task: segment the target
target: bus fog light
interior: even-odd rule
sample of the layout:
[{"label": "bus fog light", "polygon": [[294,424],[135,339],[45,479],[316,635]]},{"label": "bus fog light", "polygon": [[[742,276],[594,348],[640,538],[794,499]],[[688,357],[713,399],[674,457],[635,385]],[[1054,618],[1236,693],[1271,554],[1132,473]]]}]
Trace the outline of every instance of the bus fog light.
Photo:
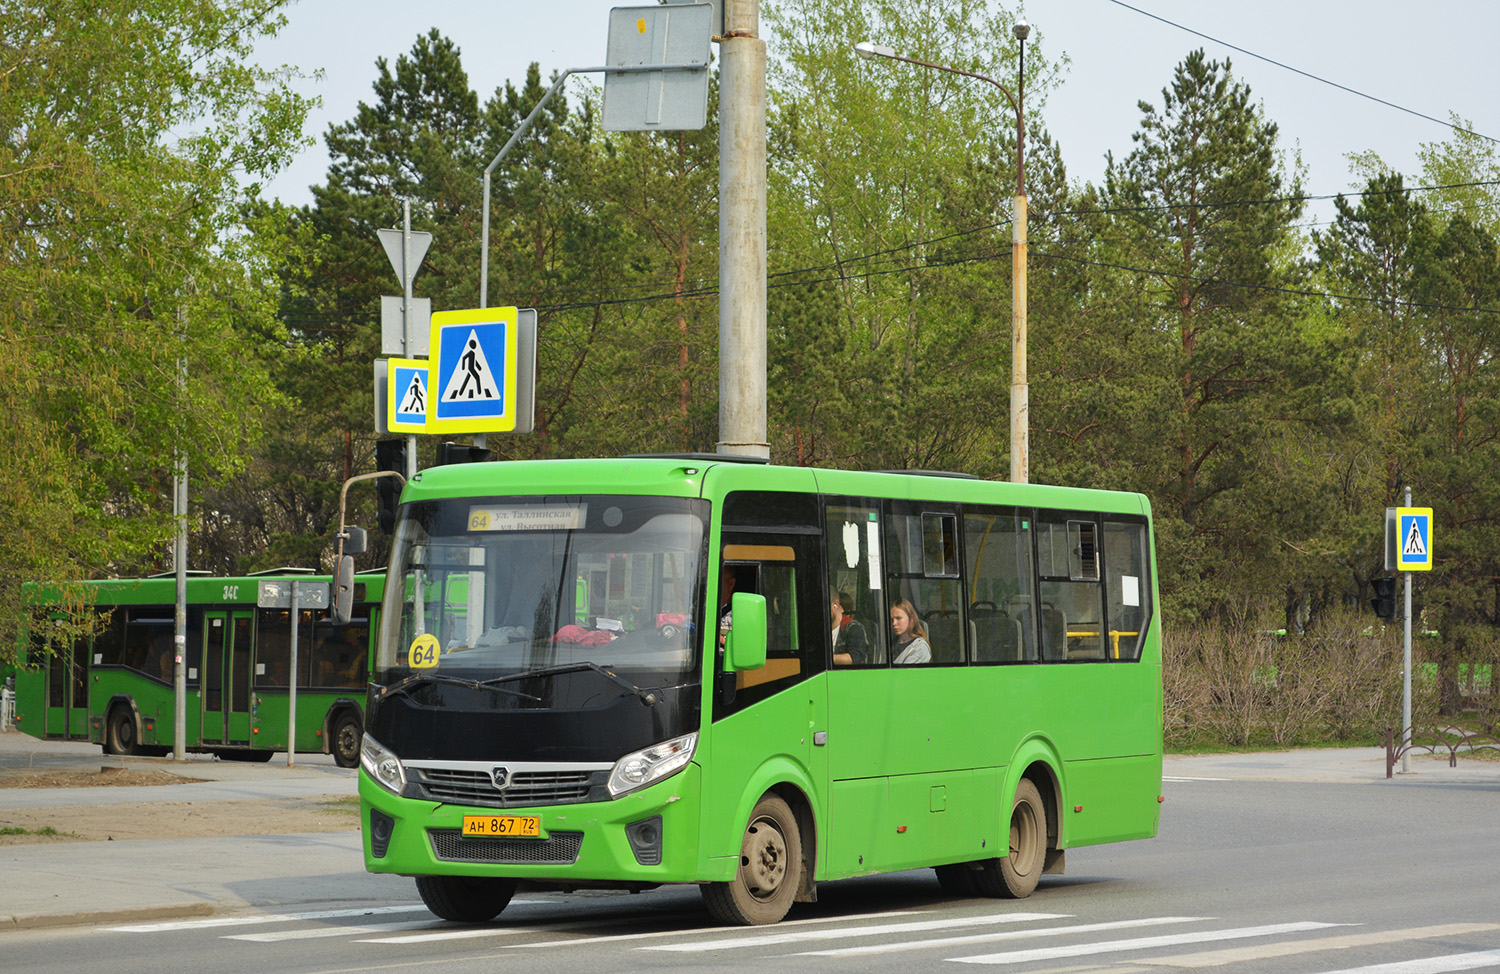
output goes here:
[{"label": "bus fog light", "polygon": [[698,736],[694,733],[670,740],[622,757],[616,763],[611,773],[607,787],[612,797],[619,797],[667,777],[684,767],[692,760]]},{"label": "bus fog light", "polygon": [[361,744],[361,765],[368,775],[380,785],[397,794],[401,793],[406,783],[403,766],[395,755],[375,740],[369,733],[364,733]]},{"label": "bus fog light", "polygon": [[634,823],[626,827],[625,832],[638,864],[649,866],[658,865],[662,862],[662,817],[658,815],[645,820]]}]

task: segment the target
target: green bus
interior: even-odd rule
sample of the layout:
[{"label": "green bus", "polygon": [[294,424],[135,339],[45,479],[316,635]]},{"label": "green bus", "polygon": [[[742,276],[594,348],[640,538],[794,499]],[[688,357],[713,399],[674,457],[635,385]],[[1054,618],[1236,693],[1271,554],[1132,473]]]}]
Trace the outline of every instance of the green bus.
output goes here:
[{"label": "green bus", "polygon": [[412,876],[430,911],[450,921],[485,922],[503,910],[516,889],[650,888],[662,884],[698,884],[711,914],[723,924],[775,923],[825,881],[928,866],[953,893],[1026,897],[1043,873],[1063,871],[1066,849],[1156,835],[1162,764],[1160,629],[1149,502],[1138,494],[990,482],[956,475],[793,469],[721,455],[445,465],[418,473],[402,492],[374,659],[359,782],[366,869]]},{"label": "green bus", "polygon": [[[166,755],[174,745],[175,576],[149,578],[82,582],[69,587],[69,601],[87,605],[94,618],[68,631],[83,630],[82,637],[32,630],[24,640],[16,680],[15,727],[39,739],[90,740],[111,754]],[[281,568],[275,572],[239,577],[212,577],[192,572],[186,580],[186,744],[188,751],[212,753],[229,760],[265,761],[277,751],[288,751],[291,644],[290,608],[258,608],[259,592],[264,583],[330,582],[329,576]],[[355,607],[347,624],[333,625],[326,610],[299,610],[296,695],[296,752],[330,752],[341,766],[355,767],[359,755],[372,628],[378,617],[384,574],[360,576],[353,592]],[[57,592],[35,585],[30,596],[41,605],[57,604]]]}]

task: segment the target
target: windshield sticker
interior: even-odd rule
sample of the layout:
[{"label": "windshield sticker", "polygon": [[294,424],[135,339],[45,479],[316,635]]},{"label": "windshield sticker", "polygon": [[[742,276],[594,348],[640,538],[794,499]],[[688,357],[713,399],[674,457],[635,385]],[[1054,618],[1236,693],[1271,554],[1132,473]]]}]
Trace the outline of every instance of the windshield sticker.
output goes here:
[{"label": "windshield sticker", "polygon": [[475,532],[523,531],[548,530],[577,530],[585,527],[587,504],[540,507],[532,506],[518,507],[488,506],[474,506],[469,509],[468,530]]},{"label": "windshield sticker", "polygon": [[412,643],[409,650],[409,666],[413,669],[424,669],[435,668],[438,664],[440,647],[437,637],[432,634],[423,634],[415,639]]}]

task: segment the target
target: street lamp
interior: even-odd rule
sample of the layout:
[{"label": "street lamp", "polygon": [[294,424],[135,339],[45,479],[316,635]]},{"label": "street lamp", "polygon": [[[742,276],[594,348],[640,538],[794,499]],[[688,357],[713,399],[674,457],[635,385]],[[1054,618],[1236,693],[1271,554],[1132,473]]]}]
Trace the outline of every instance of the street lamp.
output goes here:
[{"label": "street lamp", "polygon": [[1013,289],[1012,378],[1010,397],[1010,481],[1016,483],[1027,483],[1029,478],[1029,403],[1026,359],[1027,329],[1027,205],[1024,170],[1024,44],[1031,26],[1023,20],[1014,25],[1013,31],[1020,44],[1020,63],[1016,96],[1000,82],[981,74],[900,55],[890,48],[865,41],[855,45],[856,54],[865,59],[883,58],[977,79],[989,83],[1004,93],[1015,113],[1017,144],[1016,188],[1014,202],[1012,279]]}]

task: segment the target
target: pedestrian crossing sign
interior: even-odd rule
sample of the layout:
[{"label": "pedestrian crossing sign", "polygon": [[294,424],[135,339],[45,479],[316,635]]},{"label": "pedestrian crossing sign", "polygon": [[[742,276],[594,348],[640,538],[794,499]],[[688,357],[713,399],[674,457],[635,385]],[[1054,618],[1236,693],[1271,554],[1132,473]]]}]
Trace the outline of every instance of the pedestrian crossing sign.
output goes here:
[{"label": "pedestrian crossing sign", "polygon": [[509,432],[517,426],[518,308],[508,307],[441,312],[432,314],[426,421],[425,433],[466,433]]},{"label": "pedestrian crossing sign", "polygon": [[1432,508],[1396,508],[1396,517],[1398,525],[1396,539],[1396,569],[1400,571],[1423,571],[1432,569]]},{"label": "pedestrian crossing sign", "polygon": [[427,421],[427,408],[429,376],[429,362],[425,359],[411,359],[393,358],[387,360],[386,407],[387,427],[389,432],[413,434],[428,432]]}]

